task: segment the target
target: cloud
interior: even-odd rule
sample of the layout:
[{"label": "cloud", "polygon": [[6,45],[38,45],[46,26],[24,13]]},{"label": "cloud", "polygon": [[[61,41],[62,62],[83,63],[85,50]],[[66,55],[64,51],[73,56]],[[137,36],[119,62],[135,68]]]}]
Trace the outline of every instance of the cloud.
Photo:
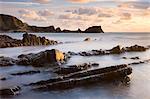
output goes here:
[{"label": "cloud", "polygon": [[32,0],[32,2],[42,3],[43,4],[48,3],[52,0]]},{"label": "cloud", "polygon": [[146,8],[150,7],[150,2],[144,1],[142,2],[138,1],[134,1],[132,2],[124,2],[118,5],[118,7],[129,8],[143,9],[148,9]]},{"label": "cloud", "polygon": [[51,11],[47,9],[40,11],[37,13],[42,16],[50,16],[55,14]]},{"label": "cloud", "polygon": [[91,2],[96,0],[66,0],[73,3],[86,3]]},{"label": "cloud", "polygon": [[131,14],[129,13],[122,13],[121,15],[121,19],[124,20],[130,20],[131,18]]},{"label": "cloud", "polygon": [[20,2],[25,3],[39,3],[43,4],[48,3],[52,0],[0,0],[0,2],[7,2],[14,3],[12,2],[16,3]]},{"label": "cloud", "polygon": [[96,8],[92,8],[80,7],[80,8],[72,10],[68,10],[65,12],[71,12],[72,14],[85,15],[93,15],[97,14],[98,10]]},{"label": "cloud", "polygon": [[101,12],[98,16],[99,17],[104,17],[108,18],[113,16],[113,15],[106,13]]},{"label": "cloud", "polygon": [[36,11],[32,10],[23,9],[18,12],[21,14],[21,18],[28,20],[39,21],[46,21],[46,18],[42,16],[38,15],[38,13]]}]

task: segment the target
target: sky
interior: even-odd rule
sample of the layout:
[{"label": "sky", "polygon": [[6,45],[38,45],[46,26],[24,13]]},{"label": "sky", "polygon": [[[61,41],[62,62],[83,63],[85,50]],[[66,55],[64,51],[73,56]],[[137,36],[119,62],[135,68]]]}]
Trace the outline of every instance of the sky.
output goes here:
[{"label": "sky", "polygon": [[48,26],[53,25],[56,27],[61,27],[59,28],[64,29],[77,30],[79,27],[82,31],[91,26],[97,26],[101,25],[103,30],[106,32],[150,32],[150,0],[0,0],[0,13],[3,14],[7,14],[12,15],[20,19],[24,22],[30,24],[28,25],[44,26]]}]

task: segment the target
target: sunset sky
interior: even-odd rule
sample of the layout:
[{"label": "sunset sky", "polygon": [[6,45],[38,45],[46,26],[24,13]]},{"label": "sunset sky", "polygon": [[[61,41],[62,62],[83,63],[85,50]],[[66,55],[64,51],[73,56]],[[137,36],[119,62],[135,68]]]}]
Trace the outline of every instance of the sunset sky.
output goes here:
[{"label": "sunset sky", "polygon": [[88,27],[90,26],[97,25],[101,25],[104,31],[107,32],[150,32],[150,0],[0,0],[0,13],[12,15],[31,25],[42,26],[46,26],[53,25],[56,27],[60,27],[63,29],[68,29],[75,30],[79,27],[83,30]]}]

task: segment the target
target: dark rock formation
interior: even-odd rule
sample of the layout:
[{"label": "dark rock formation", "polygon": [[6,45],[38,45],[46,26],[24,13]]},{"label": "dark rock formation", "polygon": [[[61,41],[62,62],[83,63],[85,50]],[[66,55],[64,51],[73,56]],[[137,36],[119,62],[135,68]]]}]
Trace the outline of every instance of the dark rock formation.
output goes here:
[{"label": "dark rock formation", "polygon": [[11,73],[11,75],[15,76],[26,75],[30,75],[40,73],[40,70],[29,70],[31,71],[27,71],[15,73]]},{"label": "dark rock formation", "polygon": [[56,27],[56,32],[59,32],[57,33],[61,32],[61,30],[59,26],[57,29]]},{"label": "dark rock formation", "polygon": [[136,45],[129,47],[123,47],[121,48],[118,44],[118,46],[111,48],[113,49],[107,50],[101,50],[103,49],[97,50],[93,50],[85,52],[85,51],[77,53],[71,52],[67,52],[71,55],[75,55],[88,56],[90,56],[103,55],[118,54],[119,54],[127,52],[140,52],[145,51],[149,48],[142,46]]},{"label": "dark rock formation", "polygon": [[16,87],[3,89],[0,89],[0,96],[11,96],[19,94],[21,90],[21,87],[17,86]]},{"label": "dark rock formation", "polygon": [[114,66],[98,69],[83,71],[79,72],[75,72],[75,73],[64,76],[60,78],[55,78],[47,81],[43,81],[35,83],[28,84],[30,85],[34,85],[38,86],[35,88],[42,90],[40,89],[53,90],[58,90],[62,89],[71,88],[79,86],[87,85],[93,83],[106,82],[110,82],[116,80],[122,79],[125,78],[132,73],[132,68],[131,68],[126,65],[117,65],[119,66]]},{"label": "dark rock formation", "polygon": [[90,27],[84,31],[82,32],[87,33],[104,33],[104,32],[101,27],[102,26],[93,26],[91,27]]},{"label": "dark rock formation", "polygon": [[51,32],[53,33],[58,32],[58,33],[62,32],[69,33],[103,33],[103,29],[102,31],[101,26],[94,26],[89,28],[84,31],[82,31],[79,29],[74,31],[70,30],[65,30],[61,31],[61,29],[59,27],[55,29],[55,27],[53,26],[41,27],[35,26],[31,26],[25,23],[24,23],[20,20],[13,16],[9,15],[0,14],[0,32],[33,32],[31,33],[36,32]]},{"label": "dark rock formation", "polygon": [[66,55],[60,51],[55,49],[51,49],[53,50],[48,50],[40,52],[36,54],[31,53],[26,55],[23,54],[18,56],[19,60],[17,62],[18,65],[27,65],[38,66],[36,67],[41,66],[45,66],[54,65],[58,65],[65,62],[67,58],[67,55]]},{"label": "dark rock formation", "polygon": [[55,71],[55,73],[62,74],[67,74],[76,72],[89,69],[90,68],[94,66],[98,66],[100,64],[95,63],[91,64],[92,63],[86,63],[77,65],[72,65],[65,67],[61,67]]},{"label": "dark rock formation", "polygon": [[53,45],[58,43],[58,42],[53,40],[49,40],[44,37],[37,37],[36,35],[30,34],[25,33],[24,35],[23,33],[23,37],[22,42],[24,46],[28,46],[37,45]]},{"label": "dark rock formation", "polygon": [[9,57],[7,57],[1,56],[0,59],[0,66],[11,66],[15,64],[16,60]]},{"label": "dark rock formation", "polygon": [[91,38],[87,38],[85,39],[83,40],[85,41],[91,41]]},{"label": "dark rock formation", "polygon": [[13,47],[26,46],[30,46],[45,45],[51,45],[58,44],[58,42],[53,40],[49,40],[44,37],[38,37],[35,35],[26,33],[24,34],[23,35],[23,39],[21,40],[14,39],[6,35],[0,35],[0,48]]},{"label": "dark rock formation", "polygon": [[0,35],[0,48],[12,47],[16,47],[21,46],[23,45],[21,40],[14,39],[6,35]]},{"label": "dark rock formation", "polygon": [[26,24],[25,24],[20,20],[13,16],[8,15],[0,14],[0,31],[7,32],[7,31],[20,30],[21,28],[26,26]]}]

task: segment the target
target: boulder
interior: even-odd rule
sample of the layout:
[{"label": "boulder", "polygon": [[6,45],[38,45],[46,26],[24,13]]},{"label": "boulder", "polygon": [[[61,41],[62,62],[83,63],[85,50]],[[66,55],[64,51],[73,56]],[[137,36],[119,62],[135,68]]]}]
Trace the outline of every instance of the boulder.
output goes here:
[{"label": "boulder", "polygon": [[85,41],[91,41],[91,38],[87,38],[85,39],[83,40]]},{"label": "boulder", "polygon": [[109,50],[111,54],[119,54],[123,52],[123,51],[119,45],[115,47],[110,50]]},{"label": "boulder", "polygon": [[0,59],[0,66],[11,66],[15,64],[16,62],[16,60],[12,58],[8,57],[1,56]]},{"label": "boulder", "polygon": [[67,55],[60,51],[55,49],[51,49],[53,50],[48,50],[40,52],[36,54],[31,53],[26,55],[23,54],[18,56],[19,60],[18,60],[17,64],[22,65],[26,65],[39,66],[43,66],[54,65],[58,65],[65,62],[67,59],[68,58]]},{"label": "boulder", "polygon": [[12,88],[0,89],[0,96],[11,96],[19,94],[21,90],[21,87],[17,86],[16,86]]}]

